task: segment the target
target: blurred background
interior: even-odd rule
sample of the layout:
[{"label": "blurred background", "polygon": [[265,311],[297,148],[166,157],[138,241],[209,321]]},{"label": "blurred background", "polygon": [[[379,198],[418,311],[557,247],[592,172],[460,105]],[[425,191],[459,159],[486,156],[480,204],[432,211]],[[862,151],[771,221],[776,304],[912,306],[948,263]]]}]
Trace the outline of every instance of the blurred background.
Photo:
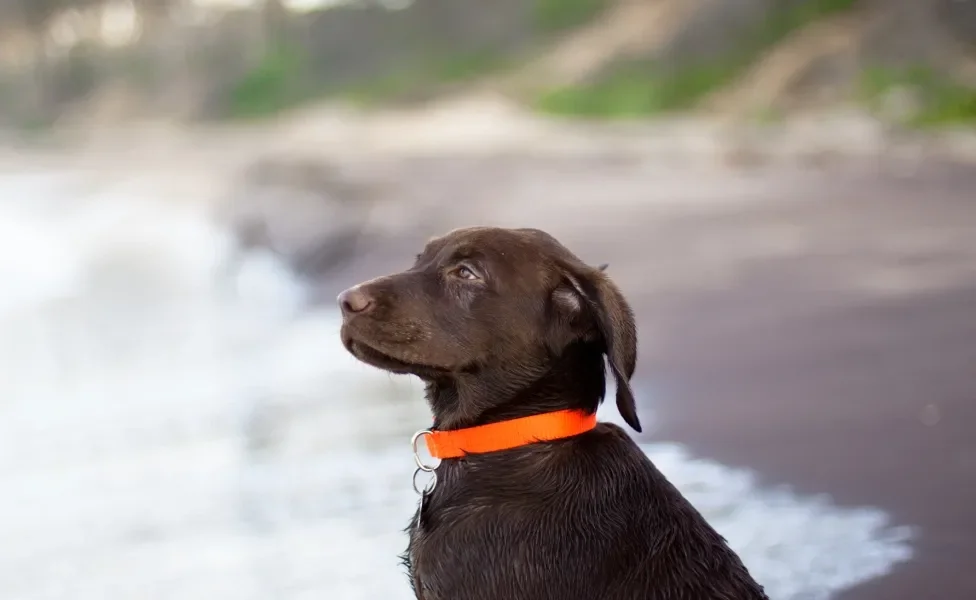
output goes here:
[{"label": "blurred background", "polygon": [[[340,346],[335,294],[356,282],[406,267],[428,238],[465,224],[545,228],[591,264],[605,263],[637,311],[641,342],[635,384],[646,429],[637,442],[730,542],[773,598],[778,600],[976,598],[976,155],[976,0],[401,0],[324,3],[313,0],[0,0],[0,593],[1,599],[408,599],[410,588],[398,560],[412,510],[410,435],[430,422],[418,383],[358,365]],[[619,422],[610,406],[600,417]]]}]

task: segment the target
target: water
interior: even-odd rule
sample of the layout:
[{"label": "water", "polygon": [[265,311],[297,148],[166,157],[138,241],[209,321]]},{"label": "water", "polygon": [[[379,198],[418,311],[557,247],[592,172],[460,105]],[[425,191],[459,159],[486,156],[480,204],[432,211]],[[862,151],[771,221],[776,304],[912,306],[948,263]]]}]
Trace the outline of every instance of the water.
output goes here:
[{"label": "water", "polygon": [[[221,277],[220,264],[229,246],[226,236],[209,225],[199,202],[154,198],[152,182],[124,181],[79,193],[78,175],[41,173],[0,178],[0,538],[0,597],[6,600],[66,599],[217,600],[330,598],[407,600],[411,595],[397,558],[406,543],[402,530],[415,507],[408,437],[429,421],[417,384],[408,378],[394,378],[355,362],[339,345],[337,316],[330,310],[303,310],[303,286],[270,256],[255,255],[233,282]],[[729,540],[774,599],[813,600],[884,573],[910,557],[909,532],[889,526],[886,514],[874,509],[840,509],[825,498],[798,496],[785,489],[759,489],[750,474],[690,457],[678,446],[658,444],[645,447],[655,462]],[[617,420],[610,407],[602,418]]]}]

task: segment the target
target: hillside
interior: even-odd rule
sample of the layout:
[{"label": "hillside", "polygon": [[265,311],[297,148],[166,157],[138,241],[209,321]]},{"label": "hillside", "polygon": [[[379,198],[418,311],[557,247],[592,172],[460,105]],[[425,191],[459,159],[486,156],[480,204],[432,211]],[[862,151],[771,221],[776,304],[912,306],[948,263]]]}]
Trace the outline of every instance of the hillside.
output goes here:
[{"label": "hillside", "polygon": [[[531,64],[519,70],[520,94],[530,90],[543,110],[562,114],[611,117],[700,108],[738,116],[765,115],[822,108],[855,101],[866,103],[891,117],[937,121],[969,121],[976,118],[976,2],[951,0],[814,0],[774,2],[755,0],[732,3],[721,0],[620,0],[599,18],[556,44]],[[892,107],[891,97],[901,97],[900,107]]]},{"label": "hillside", "polygon": [[[71,46],[44,52],[33,60],[0,60],[0,124],[40,129],[50,125],[99,127],[130,120],[166,120],[191,123],[268,119],[302,106],[341,103],[367,108],[423,104],[434,99],[488,91],[545,114],[599,119],[642,118],[697,110],[736,117],[769,119],[800,111],[820,110],[855,104],[891,120],[918,125],[972,123],[976,116],[976,0],[496,0],[416,0],[394,11],[377,4],[357,4],[277,16],[270,30],[265,15],[253,9],[209,9],[201,16],[173,14],[139,26],[127,45],[111,45],[96,37],[80,38]],[[25,35],[25,30],[7,26],[4,31]]]}]

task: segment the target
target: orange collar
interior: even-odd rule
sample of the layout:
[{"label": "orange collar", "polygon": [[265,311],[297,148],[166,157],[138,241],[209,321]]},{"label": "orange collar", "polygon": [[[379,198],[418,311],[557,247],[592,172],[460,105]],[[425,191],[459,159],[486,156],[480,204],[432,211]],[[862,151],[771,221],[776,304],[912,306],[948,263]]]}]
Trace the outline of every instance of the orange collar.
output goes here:
[{"label": "orange collar", "polygon": [[459,458],[469,454],[486,453],[510,449],[543,441],[551,441],[579,435],[593,429],[597,422],[596,415],[577,410],[561,410],[458,430],[424,432],[428,449],[432,456],[438,459]]}]

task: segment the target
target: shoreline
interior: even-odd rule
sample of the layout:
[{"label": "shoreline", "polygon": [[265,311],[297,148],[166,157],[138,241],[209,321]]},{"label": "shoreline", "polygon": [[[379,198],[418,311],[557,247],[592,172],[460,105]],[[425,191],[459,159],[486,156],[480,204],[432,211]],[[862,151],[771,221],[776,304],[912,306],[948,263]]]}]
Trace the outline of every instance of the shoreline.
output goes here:
[{"label": "shoreline", "polygon": [[829,110],[793,114],[771,123],[701,112],[630,121],[593,121],[547,117],[533,113],[497,93],[468,92],[416,108],[363,110],[339,104],[322,104],[299,109],[265,121],[192,125],[165,121],[149,121],[64,128],[32,139],[10,134],[0,137],[0,168],[40,162],[91,165],[112,165],[121,158],[127,164],[176,164],[200,166],[196,158],[206,155],[221,168],[237,166],[262,155],[307,155],[329,160],[364,161],[463,155],[475,157],[506,156],[528,153],[537,156],[619,156],[671,162],[702,161],[741,168],[764,164],[828,164],[850,159],[929,159],[976,162],[976,128],[957,127],[941,130],[909,130],[889,125],[862,110],[841,105]]}]

